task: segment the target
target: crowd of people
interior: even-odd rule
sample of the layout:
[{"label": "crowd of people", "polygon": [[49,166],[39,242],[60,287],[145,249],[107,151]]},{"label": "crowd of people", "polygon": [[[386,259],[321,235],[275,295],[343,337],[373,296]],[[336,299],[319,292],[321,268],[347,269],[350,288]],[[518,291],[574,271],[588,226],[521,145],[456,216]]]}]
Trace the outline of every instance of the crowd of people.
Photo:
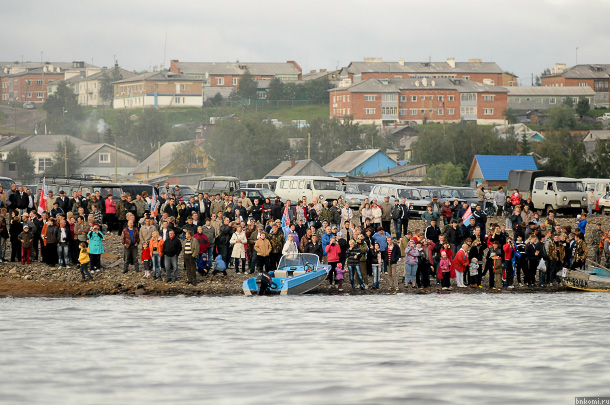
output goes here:
[{"label": "crowd of people", "polygon": [[[143,277],[174,282],[181,278],[177,259],[182,255],[186,283],[197,284],[197,276],[212,279],[220,274],[229,278],[229,268],[239,275],[274,270],[283,254],[298,252],[317,254],[322,262],[330,265],[329,284],[342,290],[344,277],[348,277],[352,288],[379,289],[382,277],[386,277],[391,289],[398,290],[400,284],[407,288],[428,288],[437,284],[447,290],[453,286],[482,288],[483,277],[489,273],[489,288],[498,289],[519,286],[543,286],[555,283],[563,268],[582,268],[589,249],[594,249],[596,262],[609,261],[610,235],[595,224],[587,245],[586,238],[588,214],[581,213],[573,226],[558,226],[551,211],[545,219],[534,210],[530,200],[522,198],[517,191],[506,197],[501,188],[493,194],[496,206],[495,215],[488,218],[486,194],[479,188],[476,195],[482,197],[474,209],[455,200],[441,202],[435,196],[421,216],[423,227],[410,231],[411,208],[404,200],[364,201],[357,211],[343,201],[309,201],[251,200],[243,193],[239,196],[201,194],[185,199],[178,188],[155,185],[154,194],[122,195],[116,201],[111,194],[102,197],[99,192],[84,195],[77,189],[70,198],[60,189],[58,197],[34,195],[25,188],[14,184],[9,191],[0,190],[0,234],[1,260],[26,264],[40,260],[50,266],[79,268],[83,280],[91,280],[103,267],[101,261],[105,240],[111,232],[116,232],[123,247],[123,272],[141,272]],[[46,201],[46,210],[39,206],[42,200]],[[10,258],[4,254],[10,244]]]}]

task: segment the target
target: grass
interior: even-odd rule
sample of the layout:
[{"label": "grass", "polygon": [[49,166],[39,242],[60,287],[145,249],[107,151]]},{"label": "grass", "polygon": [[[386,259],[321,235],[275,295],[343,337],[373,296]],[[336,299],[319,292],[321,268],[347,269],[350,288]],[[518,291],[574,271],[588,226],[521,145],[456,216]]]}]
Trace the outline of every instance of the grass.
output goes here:
[{"label": "grass", "polygon": [[4,113],[0,111],[0,125],[6,125],[7,119],[7,115]]}]

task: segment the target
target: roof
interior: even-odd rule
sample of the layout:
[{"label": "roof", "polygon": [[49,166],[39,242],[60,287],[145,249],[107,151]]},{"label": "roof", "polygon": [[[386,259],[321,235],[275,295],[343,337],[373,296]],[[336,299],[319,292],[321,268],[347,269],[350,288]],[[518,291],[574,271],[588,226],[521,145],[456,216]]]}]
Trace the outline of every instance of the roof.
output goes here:
[{"label": "roof", "polygon": [[610,75],[610,65],[606,64],[587,64],[583,65],[575,65],[560,73],[547,75],[543,75],[543,77],[561,77],[573,79],[608,79]]},{"label": "roof", "polygon": [[165,169],[167,166],[171,164],[174,150],[182,144],[190,142],[188,141],[183,141],[179,142],[166,142],[161,146],[160,151],[156,150],[133,169],[132,174],[149,172],[154,173],[158,171],[159,165],[159,160],[161,170]]},{"label": "roof", "polygon": [[30,152],[54,152],[58,143],[63,142],[67,137],[74,145],[80,149],[81,146],[91,144],[88,142],[70,135],[56,135],[42,134],[40,135],[33,135],[25,137],[20,140],[10,143],[2,147],[2,152],[7,152],[12,150],[17,147],[22,146]]},{"label": "roof", "polygon": [[443,73],[447,74],[454,73],[496,73],[500,74],[504,71],[494,62],[484,62],[480,61],[472,62],[454,62],[455,68],[446,62],[404,62],[364,61],[362,62],[352,62],[344,69],[347,73],[356,74],[380,72],[393,73]]},{"label": "roof", "polygon": [[379,149],[367,149],[365,150],[360,150],[346,151],[325,165],[323,169],[330,173],[348,173],[355,169],[379,152],[384,153]]},{"label": "roof", "polygon": [[455,90],[461,93],[484,92],[507,93],[507,87],[493,86],[484,84],[461,78],[451,79],[447,78],[427,79],[413,79],[368,79],[357,83],[347,87],[330,89],[329,92],[342,91],[346,90],[353,93],[397,93],[403,90]]},{"label": "roof", "polygon": [[412,171],[422,167],[428,166],[424,164],[420,164],[420,165],[398,166],[366,175],[363,177],[368,178],[372,178],[383,177],[394,176]]},{"label": "roof", "polygon": [[138,75],[118,81],[113,83],[126,83],[146,81],[185,81],[203,81],[201,79],[186,75],[167,71],[162,71],[158,72],[150,72]]},{"label": "roof", "polygon": [[505,87],[508,91],[508,96],[582,96],[593,96],[597,93],[588,86],[566,86],[562,87],[548,86],[515,86],[511,87]]},{"label": "roof", "polygon": [[610,139],[610,130],[590,130],[587,134],[583,140],[585,142],[601,140],[606,140]]},{"label": "roof", "polygon": [[314,161],[310,159],[296,160],[294,167],[290,167],[291,161],[288,160],[280,162],[277,166],[270,171],[266,176],[293,176],[305,174],[311,174],[309,173],[302,173],[311,165],[315,166],[314,170],[319,172],[319,175],[328,176],[328,174],[319,164]]},{"label": "roof", "polygon": [[198,76],[207,74],[211,75],[215,74],[238,75],[244,74],[246,70],[250,72],[250,74],[255,75],[275,76],[276,75],[299,75],[300,73],[295,64],[287,62],[277,63],[230,62],[184,62],[174,61],[174,63],[183,74]]},{"label": "roof", "polygon": [[[114,146],[106,143],[97,143],[95,144],[84,144],[79,147],[79,151],[82,162],[98,151],[104,147],[108,147],[114,149]],[[136,159],[136,155],[126,150],[117,147],[117,152],[128,155]]]},{"label": "roof", "polygon": [[537,170],[537,168],[533,157],[528,155],[527,156],[515,155],[475,155],[473,161],[470,172],[472,171],[475,164],[478,164],[484,179],[487,181],[508,181],[509,171],[518,169]]}]

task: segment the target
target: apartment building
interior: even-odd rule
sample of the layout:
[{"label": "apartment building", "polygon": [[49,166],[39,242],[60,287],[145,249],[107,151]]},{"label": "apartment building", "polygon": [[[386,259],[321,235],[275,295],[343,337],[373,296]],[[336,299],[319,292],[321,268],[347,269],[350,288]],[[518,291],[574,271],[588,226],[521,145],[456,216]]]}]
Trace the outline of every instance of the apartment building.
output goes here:
[{"label": "apartment building", "polygon": [[610,103],[609,93],[610,75],[610,64],[592,64],[576,65],[567,69],[566,64],[558,63],[551,69],[551,73],[547,75],[542,75],[541,80],[542,86],[549,87],[590,87],[595,93],[592,105],[597,106],[604,106],[608,107]]}]

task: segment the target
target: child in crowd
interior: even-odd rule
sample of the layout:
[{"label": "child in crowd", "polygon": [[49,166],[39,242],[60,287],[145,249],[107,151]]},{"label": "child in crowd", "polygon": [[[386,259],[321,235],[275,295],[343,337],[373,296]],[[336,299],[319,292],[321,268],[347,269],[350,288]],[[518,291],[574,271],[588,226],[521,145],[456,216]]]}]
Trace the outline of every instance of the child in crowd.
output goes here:
[{"label": "child in crowd", "polygon": [[145,268],[145,273],[144,277],[149,279],[150,275],[150,268],[149,264],[152,257],[151,254],[149,247],[149,242],[145,242],[143,245],[141,256],[141,260],[143,264],[144,270]]},{"label": "child in crowd", "polygon": [[205,252],[204,254],[202,254],[200,259],[198,259],[197,264],[197,270],[199,274],[203,276],[208,274],[210,269],[210,263],[208,260],[208,256]]},{"label": "child in crowd", "polygon": [[221,255],[218,255],[215,262],[214,267],[210,281],[213,279],[216,274],[221,273],[226,277],[224,278],[228,278],[228,275],[226,271],[227,266],[223,259]]},{"label": "child in crowd", "polygon": [[494,276],[494,285],[493,289],[500,291],[502,286],[502,280],[503,272],[502,259],[495,252],[491,252],[491,258],[493,261],[493,274],[490,273],[490,277]]},{"label": "child in crowd", "polygon": [[469,268],[469,272],[470,278],[469,277],[470,282],[469,286],[472,287],[477,287],[477,283],[476,282],[478,274],[479,268],[479,263],[477,258],[475,257],[476,258],[472,258]]},{"label": "child in crowd", "polygon": [[336,273],[335,279],[338,285],[338,291],[341,292],[343,291],[342,285],[343,285],[345,269],[344,270],[341,263],[337,263],[336,268]]},{"label": "child in crowd", "polygon": [[18,238],[21,244],[21,264],[31,264],[31,251],[34,237],[33,233],[29,232],[29,226],[24,224],[22,232],[19,234]]},{"label": "child in crowd", "polygon": [[80,265],[80,272],[82,277],[82,281],[86,281],[86,275],[90,280],[94,280],[92,276],[88,269],[90,260],[89,254],[89,250],[86,242],[80,242],[80,252],[78,260]]},{"label": "child in crowd", "polygon": [[375,243],[374,248],[372,252],[371,259],[372,270],[373,280],[372,289],[378,289],[380,281],[380,273],[381,269],[379,268],[383,265],[381,254],[380,245],[377,243]]},{"label": "child in crowd", "polygon": [[451,279],[451,261],[448,257],[446,251],[441,251],[441,259],[439,263],[439,276],[442,280],[441,282],[442,290],[449,290],[451,287],[450,281]]}]

